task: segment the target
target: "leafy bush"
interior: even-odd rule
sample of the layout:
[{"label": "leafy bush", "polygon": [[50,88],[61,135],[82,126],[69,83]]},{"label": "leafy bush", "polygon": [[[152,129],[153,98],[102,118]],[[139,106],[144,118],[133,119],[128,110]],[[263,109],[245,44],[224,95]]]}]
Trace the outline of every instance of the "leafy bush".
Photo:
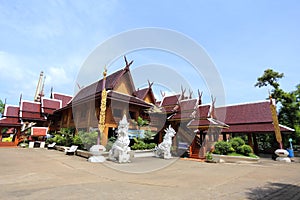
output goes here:
[{"label": "leafy bush", "polygon": [[65,139],[65,144],[63,145],[67,146],[71,146],[73,142],[73,137],[75,133],[75,129],[73,128],[62,128],[60,129],[60,133]]},{"label": "leafy bush", "polygon": [[134,145],[131,146],[131,149],[134,150],[141,150],[146,149],[146,143],[145,143],[141,140],[136,140],[134,144]]},{"label": "leafy bush", "polygon": [[248,156],[253,153],[253,149],[248,145],[246,145],[243,139],[239,137],[234,137],[236,138],[232,138],[229,142],[221,141],[220,141],[215,144],[215,148],[214,153],[218,154],[225,155],[235,152],[237,153],[235,154],[239,154],[243,155]]},{"label": "leafy bush", "polygon": [[156,143],[148,143],[150,144],[145,144],[147,145],[147,149],[153,149],[157,146]]},{"label": "leafy bush", "polygon": [[54,142],[54,138],[52,136],[51,138],[47,138],[46,141],[47,144],[50,144]]},{"label": "leafy bush", "polygon": [[134,145],[131,146],[131,149],[134,150],[139,150],[152,149],[156,147],[156,144],[154,143],[149,143],[149,144],[144,142],[143,140],[138,139],[134,138],[135,142]]},{"label": "leafy bush", "polygon": [[144,141],[149,141],[153,140],[155,136],[157,133],[158,132],[153,132],[150,130],[146,130],[144,133]]},{"label": "leafy bush", "polygon": [[81,139],[84,149],[89,150],[91,147],[97,143],[98,133],[97,131],[89,132],[85,132],[82,131],[78,132],[78,137]]},{"label": "leafy bush", "polygon": [[73,139],[72,144],[78,146],[79,149],[83,149],[84,146],[82,141],[79,135],[78,134],[74,136]]},{"label": "leafy bush", "polygon": [[235,137],[231,139],[229,140],[231,141],[229,141],[233,149],[236,151],[238,147],[243,146],[241,145],[245,145],[245,143],[243,139],[239,137]]},{"label": "leafy bush", "polygon": [[251,147],[251,146],[245,144],[243,145],[238,147],[237,149],[237,153],[239,153],[247,156],[251,155],[249,154],[254,152],[253,151]]},{"label": "leafy bush", "polygon": [[61,135],[57,134],[56,134],[53,139],[53,143],[54,142],[58,145],[65,146],[66,144],[66,138]]},{"label": "leafy bush", "polygon": [[226,155],[232,151],[232,149],[230,143],[225,141],[219,141],[215,143],[215,146],[214,153],[224,155]]},{"label": "leafy bush", "polygon": [[213,160],[212,155],[210,152],[207,152],[206,155],[206,160],[208,161],[212,161]]}]

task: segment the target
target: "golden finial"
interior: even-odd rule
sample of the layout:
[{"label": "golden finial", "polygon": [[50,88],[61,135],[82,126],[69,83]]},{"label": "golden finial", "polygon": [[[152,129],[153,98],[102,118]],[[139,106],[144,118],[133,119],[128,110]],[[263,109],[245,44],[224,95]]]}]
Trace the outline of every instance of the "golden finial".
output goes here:
[{"label": "golden finial", "polygon": [[106,65],[104,66],[103,77],[106,78],[107,72],[107,70]]}]

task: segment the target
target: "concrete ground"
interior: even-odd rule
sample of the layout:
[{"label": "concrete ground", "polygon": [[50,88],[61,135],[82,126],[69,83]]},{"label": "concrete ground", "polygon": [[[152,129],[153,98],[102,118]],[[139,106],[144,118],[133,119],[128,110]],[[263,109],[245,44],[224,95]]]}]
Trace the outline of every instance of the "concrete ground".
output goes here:
[{"label": "concrete ground", "polygon": [[[68,156],[61,152],[53,150],[41,149],[0,148],[0,199],[110,199],[206,199],[300,199],[300,163],[281,163],[265,158],[258,164],[218,164],[174,159],[167,161],[155,158],[135,158],[132,163],[124,164],[119,164],[108,161],[104,164],[96,163],[90,163],[84,158],[76,156]],[[138,173],[127,173],[129,171]],[[162,169],[153,171],[161,167]]]}]

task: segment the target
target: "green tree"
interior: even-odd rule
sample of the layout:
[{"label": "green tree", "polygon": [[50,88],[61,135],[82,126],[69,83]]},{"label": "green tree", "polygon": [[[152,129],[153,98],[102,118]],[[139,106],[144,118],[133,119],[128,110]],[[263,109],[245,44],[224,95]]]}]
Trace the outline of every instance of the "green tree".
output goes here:
[{"label": "green tree", "polygon": [[4,104],[0,98],[0,118],[3,114],[4,110]]},{"label": "green tree", "polygon": [[282,124],[290,127],[295,129],[295,134],[291,137],[296,140],[296,144],[300,142],[300,88],[300,84],[296,85],[296,91],[286,92],[280,88],[280,84],[278,83],[279,79],[283,78],[285,74],[274,71],[271,69],[267,69],[261,77],[257,78],[257,83],[254,85],[260,87],[268,86],[268,85],[272,87],[271,94],[272,97],[275,98],[277,103],[279,103],[279,111],[278,115],[279,121]]},{"label": "green tree", "polygon": [[273,87],[274,89],[278,89],[279,87],[278,79],[280,79],[284,77],[284,75],[283,73],[279,73],[270,69],[266,69],[261,77],[257,78],[257,83],[255,85],[256,88],[258,86],[259,88],[265,86],[269,85]]}]

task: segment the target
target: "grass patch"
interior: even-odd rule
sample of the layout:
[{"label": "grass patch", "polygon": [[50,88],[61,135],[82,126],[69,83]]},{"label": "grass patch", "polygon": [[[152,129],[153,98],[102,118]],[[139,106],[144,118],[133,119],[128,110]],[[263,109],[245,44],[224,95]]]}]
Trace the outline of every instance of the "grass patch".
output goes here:
[{"label": "grass patch", "polygon": [[252,153],[249,154],[249,156],[247,156],[234,152],[227,155],[230,156],[239,156],[246,157],[255,158],[259,158],[259,157]]}]

